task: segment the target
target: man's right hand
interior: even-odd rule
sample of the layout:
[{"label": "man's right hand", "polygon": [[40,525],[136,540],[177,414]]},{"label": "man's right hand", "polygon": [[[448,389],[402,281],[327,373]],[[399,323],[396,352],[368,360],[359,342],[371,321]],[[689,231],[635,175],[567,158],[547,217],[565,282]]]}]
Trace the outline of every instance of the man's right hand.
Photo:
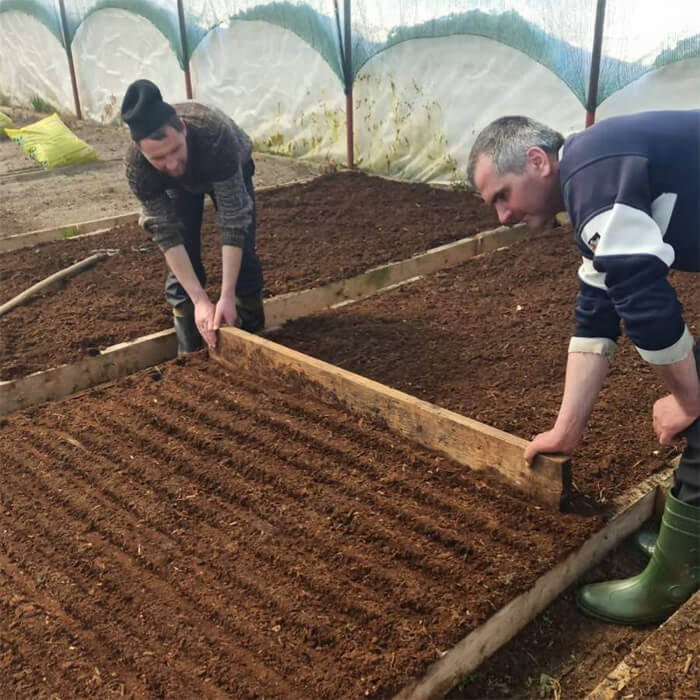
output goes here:
[{"label": "man's right hand", "polygon": [[202,296],[194,305],[195,313],[195,322],[200,334],[202,338],[209,348],[214,348],[216,345],[216,333],[214,329],[215,306],[206,296]]},{"label": "man's right hand", "polygon": [[576,446],[580,438],[570,434],[563,433],[555,428],[551,430],[537,435],[525,448],[524,455],[526,462],[531,466],[536,456],[541,453],[570,453]]}]

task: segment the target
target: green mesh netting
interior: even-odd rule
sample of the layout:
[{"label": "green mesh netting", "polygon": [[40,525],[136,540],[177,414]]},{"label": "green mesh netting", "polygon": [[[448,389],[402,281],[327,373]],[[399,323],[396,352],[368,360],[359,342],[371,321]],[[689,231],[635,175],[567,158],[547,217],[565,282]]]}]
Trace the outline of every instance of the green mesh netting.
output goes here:
[{"label": "green mesh netting", "polygon": [[[352,28],[352,61],[345,76],[342,45],[344,0],[292,0],[269,2],[262,0],[183,0],[186,39],[190,56],[208,32],[222,24],[234,21],[261,21],[279,26],[296,34],[318,52],[345,85],[350,85],[358,73],[373,57],[404,41],[473,34],[511,46],[551,70],[567,85],[585,107],[588,103],[588,89],[597,0],[351,0]],[[649,71],[682,59],[700,58],[700,3],[670,0],[661,5],[650,0],[607,0],[599,84],[595,105]],[[65,0],[67,19],[66,35],[71,42],[80,24],[92,14],[106,8],[118,8],[141,15],[156,26],[168,40],[180,63],[184,67],[176,0]],[[35,16],[61,41],[60,19],[57,10],[57,0],[0,0],[0,12],[13,9]]]}]

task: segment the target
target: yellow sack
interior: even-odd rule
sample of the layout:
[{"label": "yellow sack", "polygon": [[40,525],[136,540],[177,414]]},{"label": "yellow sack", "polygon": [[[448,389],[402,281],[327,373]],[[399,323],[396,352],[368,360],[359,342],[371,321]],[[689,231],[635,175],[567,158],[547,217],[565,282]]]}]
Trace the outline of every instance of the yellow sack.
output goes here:
[{"label": "yellow sack", "polygon": [[8,116],[1,112],[0,113],[0,140],[6,137],[4,130],[7,127],[11,127],[13,122]]},{"label": "yellow sack", "polygon": [[49,169],[64,166],[81,164],[97,160],[96,150],[80,139],[63,123],[58,114],[55,113],[37,122],[18,129],[5,128],[5,133],[13,140],[20,145],[25,153],[31,158],[36,161],[45,169]]}]

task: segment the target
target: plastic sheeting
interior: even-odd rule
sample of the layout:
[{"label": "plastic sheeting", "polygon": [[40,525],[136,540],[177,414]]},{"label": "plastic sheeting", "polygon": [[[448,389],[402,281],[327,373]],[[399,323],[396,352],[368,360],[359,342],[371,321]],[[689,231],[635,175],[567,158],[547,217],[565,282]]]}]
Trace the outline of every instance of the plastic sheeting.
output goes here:
[{"label": "plastic sheeting", "polygon": [[[355,161],[364,169],[414,179],[462,183],[469,148],[478,130],[492,119],[507,113],[526,113],[566,132],[583,127],[596,3],[592,0],[381,0],[352,0],[353,58],[349,75],[354,81]],[[297,156],[345,161],[345,107],[342,53],[343,0],[338,0],[338,15],[332,0],[183,0],[194,98],[223,108],[250,134],[259,150]],[[154,80],[171,103],[185,99],[184,58],[179,31],[176,0],[64,0],[68,18],[66,32],[71,42],[83,112],[102,122],[115,122],[126,85],[140,76]],[[647,109],[698,107],[700,90],[700,7],[680,0],[668,0],[662,7],[647,0],[608,0],[601,71],[598,118]],[[74,108],[56,0],[0,0],[0,95],[27,106],[35,95],[68,113]]]},{"label": "plastic sheeting", "polygon": [[119,9],[106,9],[89,16],[80,26],[73,41],[73,51],[83,114],[87,117],[105,123],[119,122],[121,101],[128,85],[137,78],[147,78],[158,84],[166,100],[173,102],[183,101],[187,98],[182,70],[168,40],[155,26],[138,15]]},{"label": "plastic sheeting", "polygon": [[[256,149],[290,156],[320,158],[343,161],[345,157],[345,99],[337,76],[319,54],[294,33],[264,22],[246,21],[233,21],[214,30],[202,41],[192,58],[192,76],[196,94],[208,103],[218,107],[230,115],[252,138]],[[237,47],[233,57],[232,47]]]},{"label": "plastic sheeting", "polygon": [[[435,181],[464,184],[469,150],[478,132],[492,120],[504,114],[527,114],[564,132],[582,127],[583,115],[580,104],[564,84],[542,66],[504,45],[481,37],[456,36],[448,38],[405,42],[383,53],[365,66],[356,79],[354,92],[356,136],[356,161],[360,167],[376,172],[418,181]],[[438,51],[445,65],[437,72],[433,61]],[[413,67],[410,75],[401,69],[409,61]]]},{"label": "plastic sheeting", "polygon": [[59,111],[71,113],[74,106],[67,60],[65,52],[60,42],[46,26],[33,16],[23,13],[11,11],[0,14],[0,93],[8,103],[26,106],[31,106],[33,98],[39,97]]}]

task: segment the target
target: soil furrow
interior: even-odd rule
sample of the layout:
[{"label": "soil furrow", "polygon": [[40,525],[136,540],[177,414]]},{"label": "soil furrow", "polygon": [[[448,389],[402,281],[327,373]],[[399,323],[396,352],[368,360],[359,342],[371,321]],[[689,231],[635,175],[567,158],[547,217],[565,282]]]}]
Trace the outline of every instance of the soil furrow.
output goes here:
[{"label": "soil furrow", "polygon": [[[231,682],[224,661],[219,659],[222,649],[226,649],[228,658],[251,669],[246,678],[262,678],[269,689],[275,688],[285,697],[295,696],[293,691],[274,670],[275,666],[261,666],[255,655],[239,645],[231,646],[231,640],[250,637],[250,630],[238,628],[233,619],[225,619],[233,637],[222,635],[218,628],[224,619],[215,606],[221,597],[210,594],[212,602],[197,600],[197,593],[179,590],[179,572],[170,573],[138,554],[140,548],[146,556],[146,547],[139,542],[132,543],[133,554],[121,549],[128,540],[115,539],[114,531],[103,525],[102,518],[91,516],[88,510],[82,511],[68,494],[56,496],[51,483],[28,470],[27,475],[45,486],[47,493],[54,493],[51,503],[54,515],[61,510],[81,523],[62,526],[56,521],[46,521],[44,504],[36,503],[28,493],[21,513],[33,512],[32,525],[41,528],[41,542],[56,541],[70,556],[73,585],[82,591],[77,610],[82,610],[84,626],[116,632],[113,625],[117,620],[120,628],[129,630],[147,652],[144,657],[133,659],[142,674],[148,674],[150,689],[159,692],[172,682],[172,672],[180,675],[178,687],[188,688],[196,696],[216,697],[219,692],[212,684],[213,678],[229,686]],[[38,549],[38,560],[53,560],[54,549],[40,544],[29,533],[30,547]],[[156,659],[168,659],[168,669],[159,669]],[[190,639],[195,626],[207,636]],[[75,531],[80,532],[85,546],[75,545]],[[256,697],[261,690],[250,688],[245,691],[245,696]],[[236,681],[235,687],[226,687],[226,692],[244,692]],[[67,600],[73,600],[69,586],[62,585]],[[105,643],[114,646],[118,642],[106,636]],[[181,643],[176,649],[170,648],[179,637]],[[199,681],[203,668],[209,677]],[[14,494],[20,492],[19,484],[14,484]],[[208,667],[213,659],[216,663],[213,669]],[[206,618],[201,617],[204,603]],[[202,619],[211,619],[210,623],[203,624]],[[17,463],[18,470],[25,466]],[[61,488],[64,493],[71,489]]]}]

